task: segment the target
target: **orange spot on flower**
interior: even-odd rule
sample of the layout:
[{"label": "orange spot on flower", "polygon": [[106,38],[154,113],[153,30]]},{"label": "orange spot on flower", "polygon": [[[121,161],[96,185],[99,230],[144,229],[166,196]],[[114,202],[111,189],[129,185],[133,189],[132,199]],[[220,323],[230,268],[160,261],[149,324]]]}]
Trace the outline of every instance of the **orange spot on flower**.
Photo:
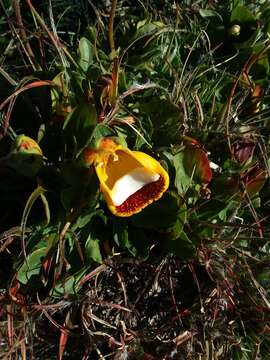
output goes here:
[{"label": "orange spot on flower", "polygon": [[114,151],[116,150],[118,146],[114,140],[110,138],[104,138],[100,141],[99,146],[99,147],[101,150],[110,151]]},{"label": "orange spot on flower", "polygon": [[83,155],[83,160],[85,164],[90,165],[94,162],[97,156],[97,151],[93,149],[87,148],[85,150],[84,148]]},{"label": "orange spot on flower", "polygon": [[26,149],[26,150],[30,149],[31,145],[29,143],[25,142],[23,142],[20,146],[20,148]]}]

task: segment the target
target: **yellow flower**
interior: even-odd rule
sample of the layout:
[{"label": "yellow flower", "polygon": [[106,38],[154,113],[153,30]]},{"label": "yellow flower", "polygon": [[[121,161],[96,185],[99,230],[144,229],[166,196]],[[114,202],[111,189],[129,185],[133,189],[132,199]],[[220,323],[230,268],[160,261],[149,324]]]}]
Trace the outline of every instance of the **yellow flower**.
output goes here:
[{"label": "yellow flower", "polygon": [[148,205],[160,198],[167,189],[169,185],[169,176],[160,163],[150,156],[142,152],[134,151],[117,144],[110,138],[103,138],[99,144],[98,149],[94,150],[89,148],[85,149],[83,154],[84,162],[89,165],[93,164],[100,182],[101,191],[103,192],[105,200],[111,212],[115,215],[123,217],[130,216],[139,212]]}]

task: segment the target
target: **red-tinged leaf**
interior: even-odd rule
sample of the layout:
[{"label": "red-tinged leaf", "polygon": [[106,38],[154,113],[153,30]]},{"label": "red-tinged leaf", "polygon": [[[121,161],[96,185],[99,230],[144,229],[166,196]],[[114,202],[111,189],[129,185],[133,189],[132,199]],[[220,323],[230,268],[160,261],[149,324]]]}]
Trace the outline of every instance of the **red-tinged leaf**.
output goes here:
[{"label": "red-tinged leaf", "polygon": [[252,91],[251,95],[252,99],[261,99],[264,93],[264,89],[263,87],[259,85],[255,85],[254,89]]},{"label": "red-tinged leaf", "polygon": [[13,286],[9,288],[9,296],[10,296],[12,300],[17,301],[17,293],[20,287],[20,284],[17,282],[16,281],[14,286],[13,284]]},{"label": "red-tinged leaf", "polygon": [[232,154],[234,158],[238,163],[243,164],[252,161],[253,155],[255,150],[256,144],[252,139],[240,139],[242,140],[237,140],[232,146]]},{"label": "red-tinged leaf", "polygon": [[184,136],[183,141],[183,142],[185,146],[192,145],[196,146],[196,147],[200,148],[202,147],[200,143],[195,139],[188,136]]},{"label": "red-tinged leaf", "polygon": [[183,161],[185,169],[188,175],[198,182],[204,184],[208,184],[212,179],[212,172],[206,151],[204,149],[195,139],[187,138],[187,136],[184,140],[185,147],[184,152],[184,157]]},{"label": "red-tinged leaf", "polygon": [[16,303],[21,305],[25,305],[25,297],[21,294],[19,292],[20,286],[19,282],[15,281],[14,280],[15,284],[11,284],[13,285],[9,288],[9,295],[12,301]]},{"label": "red-tinged leaf", "polygon": [[41,268],[42,272],[42,276],[44,285],[46,285],[48,281],[49,277],[50,271],[54,262],[54,257],[52,256],[47,256],[46,259],[42,261],[42,266]]},{"label": "red-tinged leaf", "polygon": [[62,360],[63,356],[67,341],[69,336],[68,332],[64,331],[61,331],[61,333],[59,343],[59,360]]},{"label": "red-tinged leaf", "polygon": [[265,170],[261,168],[259,164],[256,164],[256,165],[249,169],[243,174],[242,173],[241,179],[246,191],[247,191],[249,196],[252,197],[258,193],[262,188],[265,182],[266,178],[266,174]]},{"label": "red-tinged leaf", "polygon": [[213,193],[214,198],[219,198],[230,197],[236,194],[239,190],[240,180],[238,175],[234,174],[220,174],[222,175],[215,176],[211,185],[212,195]]},{"label": "red-tinged leaf", "polygon": [[48,274],[49,270],[50,270],[53,258],[51,257],[49,257],[45,259],[42,263],[42,268],[44,273],[47,274]]}]

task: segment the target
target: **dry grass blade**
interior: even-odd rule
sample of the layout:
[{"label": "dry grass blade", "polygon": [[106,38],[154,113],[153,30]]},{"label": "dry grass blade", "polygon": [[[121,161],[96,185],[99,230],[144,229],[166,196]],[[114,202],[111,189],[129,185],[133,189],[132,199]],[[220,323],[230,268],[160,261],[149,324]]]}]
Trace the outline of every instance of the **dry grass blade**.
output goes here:
[{"label": "dry grass blade", "polygon": [[34,83],[28,84],[17,90],[7,98],[0,104],[0,111],[2,111],[7,104],[15,98],[21,93],[25,91],[36,87],[45,86],[56,86],[56,84],[54,82],[50,81],[35,81]]}]

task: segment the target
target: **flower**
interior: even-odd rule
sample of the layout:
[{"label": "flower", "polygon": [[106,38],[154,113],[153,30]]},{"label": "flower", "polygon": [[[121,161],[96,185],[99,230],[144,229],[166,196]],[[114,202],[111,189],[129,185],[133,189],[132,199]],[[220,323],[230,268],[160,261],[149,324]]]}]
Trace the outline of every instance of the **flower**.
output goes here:
[{"label": "flower", "polygon": [[85,164],[89,165],[93,164],[100,183],[101,191],[103,192],[105,200],[111,212],[115,215],[123,217],[130,216],[139,212],[144,208],[153,202],[159,199],[167,189],[169,185],[169,177],[167,173],[157,160],[142,152],[137,151],[133,151],[118,144],[112,138],[102,138],[97,149],[86,148],[83,153],[83,159]]},{"label": "flower", "polygon": [[4,158],[6,165],[7,165],[15,170],[22,175],[29,177],[33,177],[33,176],[37,175],[43,164],[43,154],[41,149],[36,141],[29,137],[24,135],[17,136],[12,145],[10,153]]},{"label": "flower", "polygon": [[36,141],[29,137],[24,135],[20,135],[19,137],[18,135],[13,144],[11,151],[23,154],[37,155],[42,156],[42,151]]}]

